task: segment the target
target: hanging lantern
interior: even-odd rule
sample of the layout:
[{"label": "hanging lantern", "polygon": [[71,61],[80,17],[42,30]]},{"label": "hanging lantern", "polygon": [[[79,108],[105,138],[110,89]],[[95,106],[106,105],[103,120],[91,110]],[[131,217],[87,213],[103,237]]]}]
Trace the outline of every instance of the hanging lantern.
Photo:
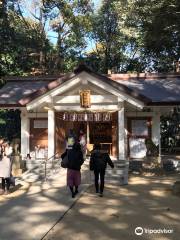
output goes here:
[{"label": "hanging lantern", "polygon": [[82,108],[90,108],[91,106],[91,95],[90,90],[84,90],[80,91],[80,103]]}]

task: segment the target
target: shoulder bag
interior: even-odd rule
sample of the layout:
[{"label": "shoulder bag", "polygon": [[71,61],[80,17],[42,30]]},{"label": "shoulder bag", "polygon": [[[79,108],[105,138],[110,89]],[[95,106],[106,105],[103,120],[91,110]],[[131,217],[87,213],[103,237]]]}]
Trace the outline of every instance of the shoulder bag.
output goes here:
[{"label": "shoulder bag", "polygon": [[68,150],[67,153],[64,157],[61,162],[61,167],[64,168],[68,168],[68,161],[69,163],[68,156]]}]

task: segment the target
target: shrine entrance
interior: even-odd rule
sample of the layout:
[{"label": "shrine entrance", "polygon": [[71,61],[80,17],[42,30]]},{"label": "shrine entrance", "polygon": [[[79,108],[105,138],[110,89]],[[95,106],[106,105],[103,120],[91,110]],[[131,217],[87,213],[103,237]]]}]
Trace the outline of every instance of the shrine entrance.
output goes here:
[{"label": "shrine entrance", "polygon": [[81,129],[85,133],[87,142],[87,155],[91,152],[95,143],[100,143],[103,150],[107,151],[112,157],[117,157],[117,112],[111,113],[105,112],[97,113],[74,113],[56,112],[56,152],[62,153],[65,149],[65,145],[67,134],[68,136],[69,129],[73,129],[76,136],[78,137]]}]

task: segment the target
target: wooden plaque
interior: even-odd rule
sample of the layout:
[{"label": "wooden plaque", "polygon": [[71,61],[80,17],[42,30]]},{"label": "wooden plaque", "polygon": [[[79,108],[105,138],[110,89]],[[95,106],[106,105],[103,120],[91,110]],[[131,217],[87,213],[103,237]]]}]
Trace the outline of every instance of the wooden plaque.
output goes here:
[{"label": "wooden plaque", "polygon": [[90,90],[82,90],[84,91],[80,91],[80,103],[82,108],[90,108],[91,106],[91,95]]}]

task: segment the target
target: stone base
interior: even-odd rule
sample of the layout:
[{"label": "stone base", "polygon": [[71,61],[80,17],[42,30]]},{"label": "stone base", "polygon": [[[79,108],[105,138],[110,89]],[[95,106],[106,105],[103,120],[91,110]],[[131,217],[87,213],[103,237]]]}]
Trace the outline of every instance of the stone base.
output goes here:
[{"label": "stone base", "polygon": [[22,169],[12,169],[12,174],[13,176],[18,177],[22,175],[23,171]]},{"label": "stone base", "polygon": [[180,181],[176,181],[173,186],[173,193],[176,195],[180,195]]},{"label": "stone base", "polygon": [[17,155],[12,156],[13,160],[12,158],[13,165],[12,163],[12,172],[13,176],[20,176],[23,172],[24,168],[25,169],[22,159],[21,161],[21,156]]}]

